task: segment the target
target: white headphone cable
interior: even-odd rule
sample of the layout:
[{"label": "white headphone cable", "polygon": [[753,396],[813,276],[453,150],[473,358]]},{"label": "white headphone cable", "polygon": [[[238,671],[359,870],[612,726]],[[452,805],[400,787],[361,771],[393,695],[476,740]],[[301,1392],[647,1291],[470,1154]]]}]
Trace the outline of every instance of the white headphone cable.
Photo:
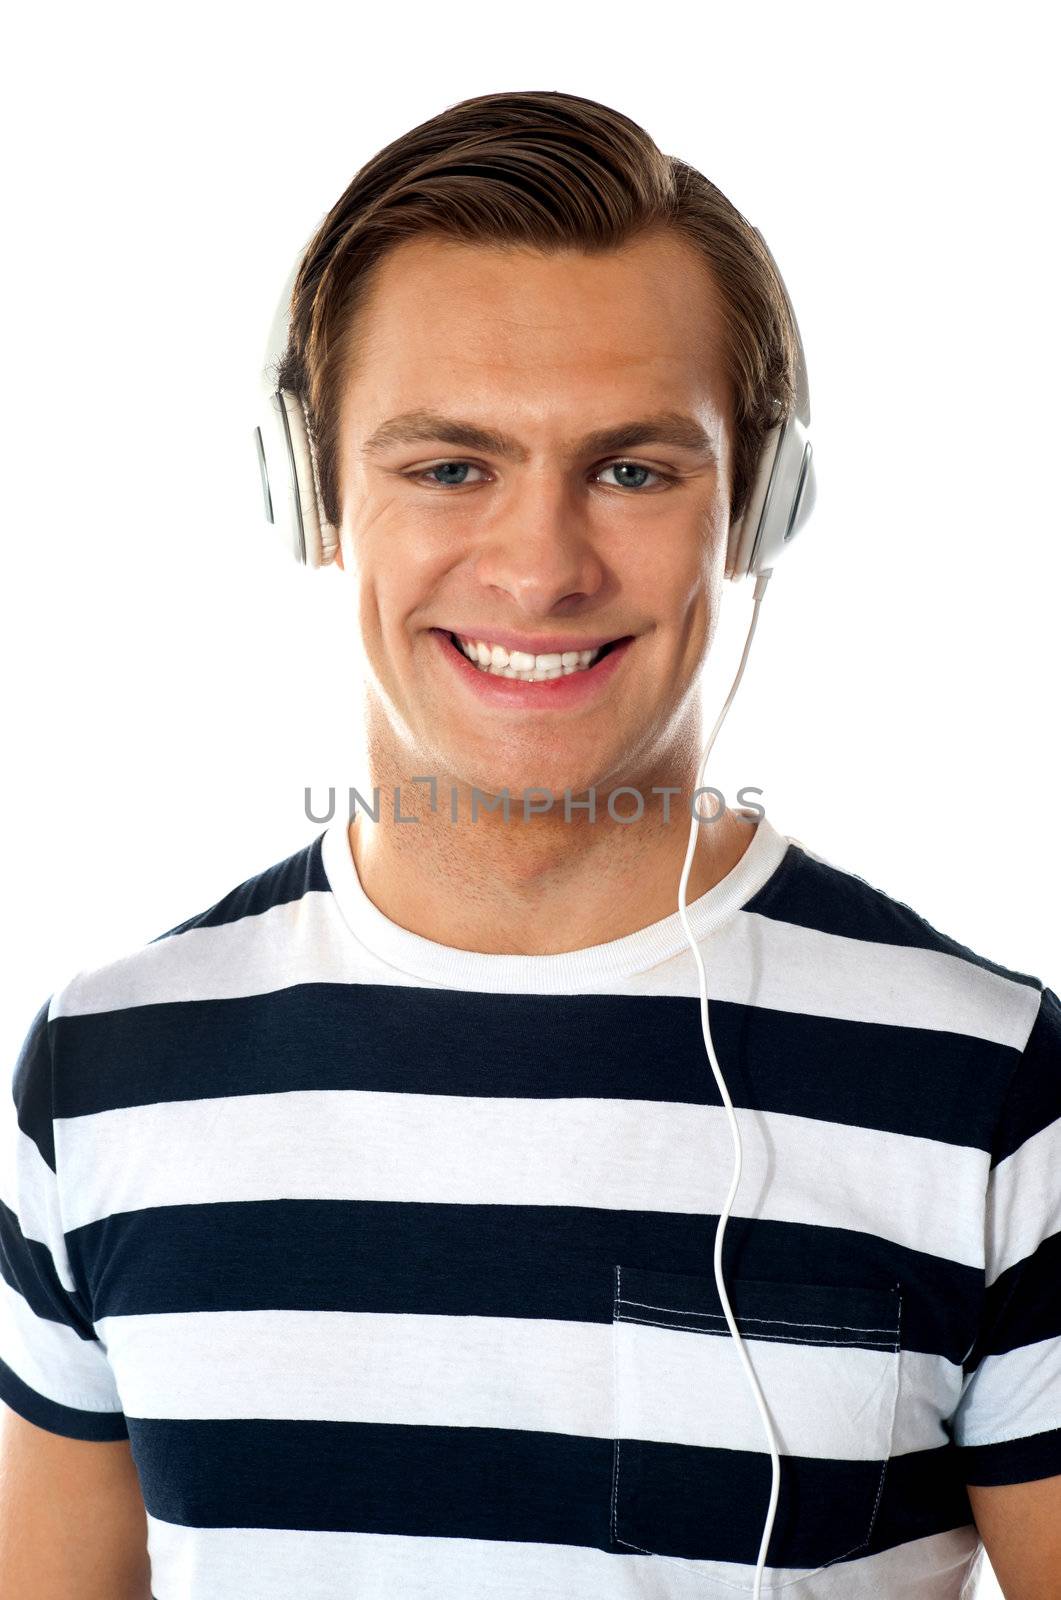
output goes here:
[{"label": "white headphone cable", "polygon": [[[700,825],[698,800],[694,805],[688,846],[679,886],[678,912],[698,968],[700,989],[702,1027],[709,1060],[727,1112],[734,1141],[735,1163],[729,1192],[716,1229],[714,1252],[714,1272],[719,1295],[730,1333],[751,1386],[768,1438],[772,1464],[772,1484],[768,1513],[762,1536],[753,1586],[753,1600],[760,1600],[763,1570],[778,1501],[780,1470],[778,1446],[762,1393],[742,1342],[724,1287],[721,1265],[721,1251],[724,1228],[739,1184],[742,1165],[742,1148],[733,1106],[717,1061],[710,1032],[706,974],[701,954],[689,923],[686,906],[686,890]],[[773,569],[767,569],[757,575],[751,620],[741,660],[728,696],[705,748],[693,792],[701,787],[708,757],[743,675],[758,617],[759,607]]]}]

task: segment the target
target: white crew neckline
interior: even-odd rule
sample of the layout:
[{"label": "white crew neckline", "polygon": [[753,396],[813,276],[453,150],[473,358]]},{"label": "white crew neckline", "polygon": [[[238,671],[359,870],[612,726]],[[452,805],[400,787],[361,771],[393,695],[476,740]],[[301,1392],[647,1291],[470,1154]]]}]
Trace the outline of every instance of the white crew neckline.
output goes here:
[{"label": "white crew neckline", "polygon": [[[321,860],[332,895],[348,928],[369,952],[408,975],[447,987],[494,992],[576,993],[580,985],[639,973],[690,948],[677,908],[677,881],[673,914],[619,938],[566,952],[541,955],[502,954],[470,951],[433,941],[395,923],[370,900],[361,883],[350,847],[347,817],[339,816],[321,833]],[[781,864],[791,842],[762,814],[746,849],[731,871],[686,908],[696,942],[720,929],[768,880]]]}]

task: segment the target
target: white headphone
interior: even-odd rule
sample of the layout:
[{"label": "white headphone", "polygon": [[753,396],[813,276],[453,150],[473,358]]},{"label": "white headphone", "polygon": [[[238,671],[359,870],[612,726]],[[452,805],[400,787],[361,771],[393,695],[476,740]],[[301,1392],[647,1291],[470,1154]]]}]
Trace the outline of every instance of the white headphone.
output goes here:
[{"label": "white headphone", "polygon": [[[317,464],[301,396],[276,386],[275,373],[288,344],[292,292],[305,247],[290,272],[273,316],[262,369],[261,419],[254,431],[266,515],[299,563],[316,568],[333,561],[339,542],[338,531],[327,521],[320,496]],[[810,415],[809,392],[802,342],[791,301],[781,280],[796,336],[795,411],[766,435],[743,515],[730,525],[725,576],[735,580],[770,569],[810,514],[817,496],[809,431]],[[769,258],[773,260],[762,234],[755,230]]]},{"label": "white headphone", "polygon": [[[729,528],[725,576],[735,581],[754,574],[756,579],[752,615],[738,671],[703,754],[693,794],[703,785],[708,757],[743,675],[762,600],[774,563],[810,516],[817,497],[810,436],[810,403],[804,351],[791,300],[778,271],[793,325],[797,350],[794,412],[766,435],[743,514]],[[320,498],[316,461],[300,396],[276,386],[275,373],[289,338],[290,299],[304,249],[291,271],[273,317],[263,370],[262,421],[254,430],[267,520],[275,525],[297,561],[315,568],[332,561],[339,543],[338,531],[326,521]],[[745,1350],[725,1289],[722,1270],[722,1238],[741,1175],[742,1145],[733,1107],[715,1053],[710,1030],[706,970],[687,915],[686,891],[701,822],[699,812],[694,810],[676,907],[698,970],[704,1042],[731,1128],[735,1158],[729,1193],[719,1216],[714,1245],[714,1273],[723,1311],[768,1438],[772,1465],[771,1494],[753,1581],[753,1600],[760,1600],[763,1571],[779,1498],[780,1456],[769,1413]],[[778,270],[761,232],[755,229],[765,252]]]}]

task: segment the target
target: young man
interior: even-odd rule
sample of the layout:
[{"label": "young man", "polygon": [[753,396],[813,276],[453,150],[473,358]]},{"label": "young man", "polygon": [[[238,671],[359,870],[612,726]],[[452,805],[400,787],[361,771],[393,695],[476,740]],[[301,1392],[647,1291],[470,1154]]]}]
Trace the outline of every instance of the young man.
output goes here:
[{"label": "young man", "polygon": [[[751,1587],[772,1488],[770,1447],[719,1300],[711,1255],[734,1165],[729,1125],[704,1047],[696,966],[675,906],[702,743],[698,678],[718,617],[731,525],[744,509],[764,436],[793,403],[795,343],[780,285],[753,231],[718,192],[619,113],[573,95],[490,95],[452,107],[383,151],[359,174],[315,235],[296,280],[282,378],[309,415],[326,559],[341,566],[365,649],[368,745],[379,821],[361,809],[127,957],[75,975],[39,1009],[14,1072],[2,1237],[0,1591],[45,1600],[350,1600],[729,1596]],[[726,1287],[777,1435],[781,1482],[763,1576],[810,1600],[967,1595],[985,1542],[1009,1600],[1044,1600],[1061,1592],[1061,1318],[1058,1293],[1061,1004],[1041,980],[988,962],[851,872],[828,863],[751,811],[727,808],[699,830],[686,904],[707,973],[716,1056],[740,1122],[743,1166],[721,1253]]]}]

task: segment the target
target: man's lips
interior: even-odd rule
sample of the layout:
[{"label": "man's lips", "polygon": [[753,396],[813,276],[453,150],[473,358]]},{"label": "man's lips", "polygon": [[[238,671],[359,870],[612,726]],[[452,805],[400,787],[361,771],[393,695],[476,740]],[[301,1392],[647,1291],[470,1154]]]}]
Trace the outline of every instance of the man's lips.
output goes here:
[{"label": "man's lips", "polygon": [[634,636],[628,635],[603,646],[595,660],[587,667],[535,681],[515,675],[507,677],[501,673],[488,671],[472,662],[446,629],[434,628],[430,630],[446,660],[451,663],[459,677],[482,703],[515,710],[554,709],[583,705],[603,691],[634,643]]},{"label": "man's lips", "polygon": [[573,635],[569,636],[523,635],[502,629],[454,626],[431,631],[442,631],[467,640],[500,645],[509,652],[518,651],[533,655],[560,654],[571,651],[593,650],[616,644],[631,635]]}]

